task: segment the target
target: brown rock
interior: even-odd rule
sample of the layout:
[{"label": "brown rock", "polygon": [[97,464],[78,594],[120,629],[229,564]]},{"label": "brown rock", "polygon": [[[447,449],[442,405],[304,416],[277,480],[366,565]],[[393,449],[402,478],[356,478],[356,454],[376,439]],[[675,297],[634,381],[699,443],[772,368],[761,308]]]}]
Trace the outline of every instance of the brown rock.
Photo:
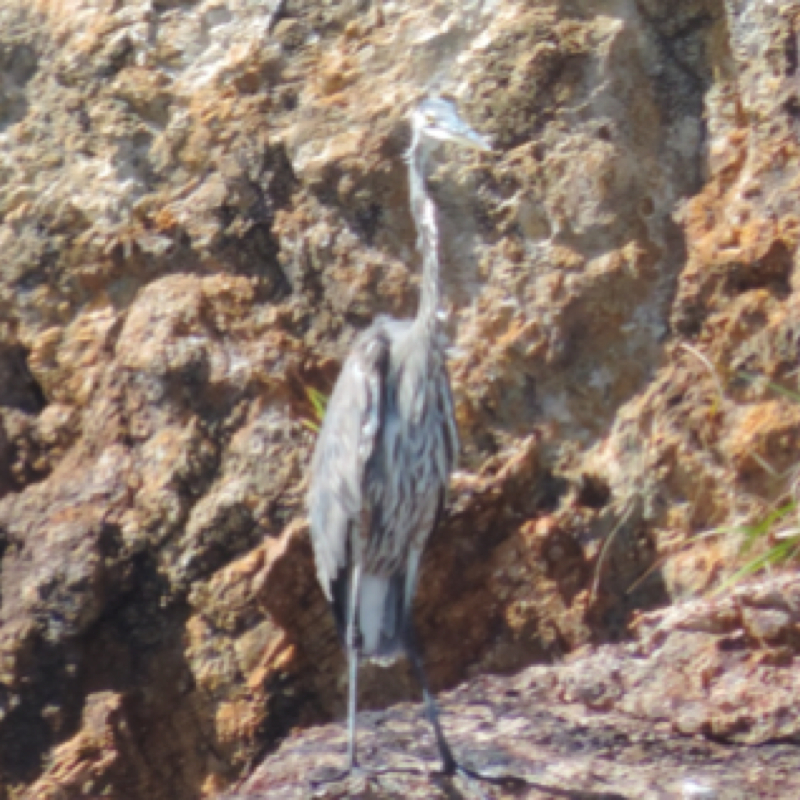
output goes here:
[{"label": "brown rock", "polygon": [[[343,658],[315,576],[303,515],[306,467],[320,408],[311,389],[327,394],[350,341],[379,312],[409,317],[416,307],[419,265],[402,156],[408,142],[407,110],[426,90],[451,93],[475,127],[494,139],[493,155],[456,155],[429,181],[439,209],[455,403],[463,448],[447,518],[430,543],[418,598],[418,624],[436,689],[474,679],[446,702],[457,746],[513,772],[511,784],[481,789],[504,796],[547,795],[530,781],[612,796],[774,796],[793,791],[798,769],[792,747],[767,743],[797,737],[798,586],[790,574],[735,588],[724,583],[742,565],[741,534],[783,507],[785,514],[745,557],[794,541],[792,500],[797,449],[798,276],[797,3],[703,0],[664,4],[394,3],[376,11],[350,2],[27,4],[13,0],[0,7],[0,798],[100,796],[179,800],[218,794],[291,736],[253,778],[251,792],[306,792],[299,780],[311,756],[339,763],[340,726],[291,732],[344,714]],[[430,765],[426,729],[409,706],[369,715],[416,692],[402,663],[388,670],[364,668],[361,702],[377,761],[394,744]],[[358,790],[365,796],[470,794],[478,788],[387,776]],[[549,663],[514,678],[477,677],[518,671],[534,662]]]}]

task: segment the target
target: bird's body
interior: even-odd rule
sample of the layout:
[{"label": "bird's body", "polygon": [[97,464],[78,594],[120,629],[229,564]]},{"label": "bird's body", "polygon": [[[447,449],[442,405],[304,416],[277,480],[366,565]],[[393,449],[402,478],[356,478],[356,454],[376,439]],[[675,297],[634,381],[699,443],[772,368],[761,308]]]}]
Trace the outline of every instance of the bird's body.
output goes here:
[{"label": "bird's body", "polygon": [[355,724],[357,663],[360,656],[387,657],[405,651],[419,677],[446,771],[453,771],[455,763],[441,731],[435,706],[426,686],[422,664],[414,642],[411,612],[421,556],[426,542],[443,511],[449,477],[455,463],[458,441],[445,355],[445,338],[438,311],[439,299],[438,233],[435,208],[425,189],[424,172],[431,149],[440,141],[453,141],[488,150],[486,143],[462,122],[451,105],[443,100],[424,100],[412,117],[412,141],[408,153],[411,211],[416,223],[423,265],[419,310],[414,320],[400,321],[382,316],[356,338],[330,399],[313,458],[308,502],[312,538],[319,581],[330,603],[349,656],[349,768],[355,767]]},{"label": "bird's body", "polygon": [[[331,397],[314,460],[314,471],[324,468],[333,479],[322,488],[316,483],[310,493],[311,528],[320,532],[314,541],[319,578],[333,609],[342,638],[346,637],[353,564],[361,564],[361,593],[357,611],[363,656],[394,656],[404,645],[403,636],[411,606],[422,550],[444,507],[447,486],[458,445],[445,357],[445,338],[441,331],[433,330],[430,346],[422,351],[417,345],[419,333],[414,324],[380,317],[356,340]],[[358,442],[356,452],[344,442]]]}]

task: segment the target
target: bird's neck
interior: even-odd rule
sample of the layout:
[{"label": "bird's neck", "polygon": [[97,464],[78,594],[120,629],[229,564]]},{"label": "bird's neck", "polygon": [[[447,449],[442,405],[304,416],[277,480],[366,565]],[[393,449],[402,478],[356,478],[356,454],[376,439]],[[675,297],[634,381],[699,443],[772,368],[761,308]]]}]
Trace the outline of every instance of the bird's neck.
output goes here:
[{"label": "bird's neck", "polygon": [[414,324],[421,335],[433,336],[439,328],[440,280],[439,271],[439,244],[435,205],[430,198],[426,197],[422,207],[418,224],[418,245],[422,254],[422,269],[419,306]]},{"label": "bird's neck", "polygon": [[440,326],[438,316],[440,297],[439,266],[439,238],[435,204],[428,195],[425,184],[425,173],[427,165],[427,155],[425,147],[416,142],[411,148],[409,155],[409,174],[411,209],[417,231],[417,245],[422,257],[422,271],[419,306],[414,324],[415,331],[419,336],[433,337]]}]

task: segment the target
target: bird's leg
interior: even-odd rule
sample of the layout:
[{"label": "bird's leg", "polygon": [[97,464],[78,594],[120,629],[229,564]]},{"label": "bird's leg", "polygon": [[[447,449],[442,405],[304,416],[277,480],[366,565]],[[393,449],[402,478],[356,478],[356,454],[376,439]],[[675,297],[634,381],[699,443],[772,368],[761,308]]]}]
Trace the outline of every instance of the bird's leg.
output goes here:
[{"label": "bird's leg", "polygon": [[314,778],[312,782],[317,785],[339,782],[360,771],[357,760],[356,745],[357,683],[359,662],[362,644],[358,621],[358,613],[361,577],[361,568],[356,566],[352,569],[349,589],[347,626],[345,632],[345,645],[348,661],[348,733],[347,766],[343,771]]},{"label": "bird's leg", "polygon": [[357,684],[358,670],[361,646],[361,639],[358,626],[358,612],[360,593],[361,571],[360,566],[355,566],[352,571],[349,602],[350,606],[349,610],[346,645],[348,657],[348,771],[352,772],[357,767],[356,744]]},{"label": "bird's leg", "polygon": [[[476,795],[483,800],[490,800],[476,781],[484,781],[499,785],[510,779],[520,780],[523,784],[540,788],[540,784],[535,784],[517,776],[498,773],[493,770],[485,770],[470,768],[456,760],[444,735],[440,721],[437,703],[428,686],[420,652],[410,618],[406,624],[405,640],[406,652],[416,676],[422,688],[427,718],[433,727],[442,764],[442,773],[447,776],[457,775],[466,781]],[[565,793],[564,796],[572,796]]]},{"label": "bird's leg", "polygon": [[438,709],[435,699],[429,689],[422,661],[420,650],[417,644],[411,621],[408,620],[405,637],[406,651],[416,677],[422,688],[426,715],[433,728],[439,752],[442,762],[442,769],[445,775],[451,775],[456,772],[458,765],[446,740],[441,726]]}]

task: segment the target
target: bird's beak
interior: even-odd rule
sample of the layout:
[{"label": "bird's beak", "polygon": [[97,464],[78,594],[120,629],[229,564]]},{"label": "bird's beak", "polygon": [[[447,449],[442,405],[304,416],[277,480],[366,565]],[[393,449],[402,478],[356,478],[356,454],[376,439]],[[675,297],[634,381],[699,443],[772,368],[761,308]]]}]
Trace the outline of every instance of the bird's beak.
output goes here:
[{"label": "bird's beak", "polygon": [[465,123],[460,120],[449,122],[447,127],[439,130],[431,129],[427,134],[432,138],[438,139],[443,142],[450,142],[467,147],[483,151],[490,151],[492,148],[488,141]]},{"label": "bird's beak", "polygon": [[482,151],[490,151],[492,148],[488,141],[479,134],[466,125],[464,131],[459,131],[455,139],[461,145]]}]

